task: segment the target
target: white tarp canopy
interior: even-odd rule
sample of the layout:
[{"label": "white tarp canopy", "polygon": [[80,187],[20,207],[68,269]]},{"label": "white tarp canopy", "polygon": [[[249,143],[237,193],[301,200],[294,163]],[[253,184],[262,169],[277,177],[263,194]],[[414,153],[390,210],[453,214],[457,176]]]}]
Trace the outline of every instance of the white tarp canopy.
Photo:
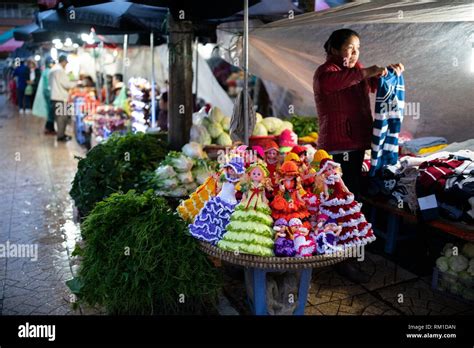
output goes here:
[{"label": "white tarp canopy", "polygon": [[[406,112],[403,128],[418,137],[429,135],[445,136],[449,141],[458,141],[473,138],[474,96],[474,4],[470,1],[361,1],[324,11],[309,13],[263,25],[254,25],[250,33],[250,72],[263,79],[277,115],[289,115],[290,106],[294,106],[294,113],[301,115],[316,115],[312,86],[314,70],[327,59],[323,45],[333,30],[344,28],[351,28],[359,33],[361,42],[360,59],[365,66],[376,65],[383,66],[400,62],[405,64]],[[227,59],[239,54],[239,45],[228,25],[218,32],[218,42],[228,54]]]},{"label": "white tarp canopy", "polygon": [[[233,102],[217,81],[203,56],[199,55],[198,72],[198,97],[202,98],[207,102],[214,106],[218,106],[227,115],[231,116],[233,109]],[[122,54],[121,49],[112,49],[104,48],[99,57],[94,60],[93,49],[78,49],[78,56],[73,60],[77,60],[78,70],[76,73],[81,73],[89,75],[96,79],[96,71],[101,70],[99,61],[102,61],[102,68],[105,73],[112,75],[116,73],[122,73]],[[129,63],[127,70],[127,77],[141,77],[151,80],[151,54],[149,46],[135,46],[127,48],[127,56]],[[155,79],[156,83],[160,89],[167,89],[166,81],[168,81],[168,50],[167,45],[161,45],[154,48],[155,60]],[[193,64],[194,74],[194,79],[196,78],[195,69],[195,64]],[[195,83],[193,83],[193,92],[195,92]]]}]

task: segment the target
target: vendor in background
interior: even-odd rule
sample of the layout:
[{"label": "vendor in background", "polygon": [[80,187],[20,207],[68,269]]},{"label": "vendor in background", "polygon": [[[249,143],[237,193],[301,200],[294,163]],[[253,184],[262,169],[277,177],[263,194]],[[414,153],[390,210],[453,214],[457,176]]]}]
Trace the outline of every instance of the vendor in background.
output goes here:
[{"label": "vendor in background", "polygon": [[[327,56],[326,62],[317,68],[313,80],[313,87],[319,122],[319,130],[318,147],[324,149],[332,155],[335,161],[341,164],[344,182],[352,193],[357,197],[360,193],[360,181],[361,171],[365,150],[370,149],[373,121],[370,104],[369,93],[376,91],[378,78],[387,74],[387,68],[374,65],[365,69],[359,61],[360,40],[358,33],[349,29],[341,29],[333,32],[324,45]],[[399,75],[405,70],[402,63],[388,65]]]},{"label": "vendor in background", "polygon": [[123,75],[119,73],[117,73],[113,75],[112,82],[112,95],[110,99],[111,102],[119,95],[121,90],[123,86]]},{"label": "vendor in background", "polygon": [[165,93],[162,93],[159,99],[159,111],[160,109],[158,116],[158,125],[162,131],[168,131],[168,92],[163,92]]},{"label": "vendor in background", "polygon": [[[341,29],[333,32],[324,45],[327,56],[327,61],[317,68],[313,80],[313,88],[319,122],[319,130],[318,147],[327,151],[332,154],[335,161],[341,164],[344,182],[350,191],[357,197],[360,192],[360,179],[365,150],[371,147],[372,125],[373,121],[370,104],[369,93],[376,91],[378,78],[387,74],[387,68],[374,65],[365,69],[359,61],[360,40],[358,33],[349,29]],[[350,261],[338,264],[335,269],[344,276],[357,283],[365,283],[371,279],[368,275],[360,271],[355,263]],[[400,63],[390,65],[399,76],[404,70],[404,66]]]},{"label": "vendor in background", "polygon": [[58,64],[52,68],[49,74],[49,81],[51,92],[51,102],[57,125],[57,140],[63,142],[71,140],[71,136],[65,134],[66,128],[71,116],[68,113],[69,108],[67,103],[69,96],[69,90],[76,86],[76,81],[71,81],[65,69],[68,63],[67,57],[65,55],[61,55],[58,60]]},{"label": "vendor in background", "polygon": [[95,86],[95,84],[91,76],[89,75],[87,75],[83,77],[82,82],[83,87],[90,88],[94,88]]}]

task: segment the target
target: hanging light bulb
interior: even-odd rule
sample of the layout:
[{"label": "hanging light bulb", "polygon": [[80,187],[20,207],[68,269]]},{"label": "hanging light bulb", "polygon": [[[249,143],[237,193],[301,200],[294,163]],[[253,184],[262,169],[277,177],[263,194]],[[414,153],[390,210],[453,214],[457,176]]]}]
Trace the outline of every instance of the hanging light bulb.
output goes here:
[{"label": "hanging light bulb", "polygon": [[65,43],[64,41],[64,46],[68,47],[72,46],[73,42],[72,42],[71,38],[66,38]]}]

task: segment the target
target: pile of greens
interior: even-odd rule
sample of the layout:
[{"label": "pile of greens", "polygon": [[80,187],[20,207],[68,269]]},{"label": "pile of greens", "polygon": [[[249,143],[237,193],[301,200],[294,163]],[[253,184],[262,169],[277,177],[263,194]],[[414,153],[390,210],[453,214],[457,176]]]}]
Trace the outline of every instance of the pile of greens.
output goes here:
[{"label": "pile of greens", "polygon": [[75,254],[82,256],[82,263],[78,273],[78,277],[68,283],[72,291],[78,295],[79,300],[89,304],[104,306],[110,314],[161,314],[208,313],[215,301],[221,285],[219,274],[204,254],[199,249],[196,241],[187,232],[187,224],[173,213],[163,198],[155,195],[152,190],[139,195],[132,190],[125,194],[113,194],[104,201],[97,204],[82,224],[82,232],[86,242],[83,248],[76,247]]},{"label": "pile of greens", "polygon": [[153,135],[141,133],[129,133],[125,135],[113,134],[107,141],[96,146],[90,150],[85,158],[79,158],[78,169],[72,184],[70,195],[74,200],[77,208],[82,216],[86,216],[93,208],[96,203],[116,192],[126,192],[131,189],[144,190],[139,185],[141,173],[145,171],[153,171],[167,153],[167,147],[164,142]]},{"label": "pile of greens", "polygon": [[293,130],[298,136],[299,137],[303,137],[313,132],[318,132],[318,119],[314,117],[308,116],[294,116],[287,120],[293,124]]}]

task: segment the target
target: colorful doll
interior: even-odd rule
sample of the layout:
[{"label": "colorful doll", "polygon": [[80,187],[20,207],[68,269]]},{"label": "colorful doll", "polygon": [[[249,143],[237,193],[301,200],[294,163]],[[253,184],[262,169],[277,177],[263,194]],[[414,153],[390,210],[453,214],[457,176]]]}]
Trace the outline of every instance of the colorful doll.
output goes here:
[{"label": "colorful doll", "polygon": [[[321,214],[318,218],[318,228],[317,232],[311,236],[316,244],[318,254],[328,254],[343,250],[342,249],[342,246],[338,246],[339,236],[342,230],[342,227],[337,225],[334,219],[328,219],[326,215]],[[321,221],[325,221],[322,224]]]},{"label": "colorful doll", "polygon": [[217,179],[213,174],[205,180],[203,184],[198,187],[190,196],[189,198],[181,202],[177,209],[178,213],[184,221],[186,221],[190,223],[194,222],[195,217],[196,217],[209,199],[216,195],[217,185]]},{"label": "colorful doll", "polygon": [[289,227],[292,231],[294,236],[294,246],[297,257],[307,257],[312,256],[316,249],[316,245],[309,235],[309,230],[305,227],[303,225],[300,219],[294,218],[289,221]]},{"label": "colorful doll", "polygon": [[284,257],[292,257],[296,255],[296,251],[294,247],[294,243],[293,239],[294,237],[291,230],[288,227],[288,222],[284,219],[278,219],[275,223],[273,228],[275,232],[275,243],[274,248],[275,256]]},{"label": "colorful doll", "polygon": [[300,176],[297,165],[293,161],[288,161],[283,163],[279,170],[279,176],[278,189],[273,200],[270,205],[272,209],[272,217],[276,220],[282,218],[289,222],[293,218],[301,219],[306,228],[311,228],[310,224],[308,220],[310,214],[304,201],[302,200],[301,195],[302,188],[300,182]]},{"label": "colorful doll", "polygon": [[320,195],[320,205],[319,209],[320,213],[324,214],[335,220],[336,224],[342,227],[339,239],[339,244],[349,247],[360,245],[364,245],[375,240],[375,236],[371,227],[371,224],[366,221],[365,217],[361,212],[361,204],[354,200],[354,195],[348,190],[343,181],[339,172],[340,165],[327,157],[320,162],[320,169],[318,173],[323,179],[323,191]]},{"label": "colorful doll", "polygon": [[235,186],[239,182],[240,178],[245,172],[243,160],[239,157],[234,157],[223,166],[224,174],[220,177],[223,183],[219,193],[206,202],[204,206],[195,218],[194,223],[189,226],[189,230],[191,235],[200,240],[215,244],[221,239],[227,225],[237,203],[235,195],[236,191]]},{"label": "colorful doll", "polygon": [[284,129],[286,130],[283,130],[279,137],[280,153],[283,157],[283,159],[285,155],[292,150],[292,148],[298,144],[298,136],[294,132],[289,129]]},{"label": "colorful doll", "polygon": [[267,199],[265,196],[265,188],[270,185],[268,177],[269,173],[263,162],[255,162],[249,166],[246,171],[247,175],[246,182],[241,184],[242,190],[244,193],[241,201],[237,206],[230,219],[230,223],[226,227],[226,231],[217,245],[222,249],[232,251],[262,256],[273,256],[273,248],[274,244],[272,227],[273,221]]},{"label": "colorful doll", "polygon": [[298,145],[293,147],[290,153],[294,153],[299,156],[300,161],[299,166],[300,171],[302,178],[302,185],[306,192],[313,192],[314,179],[316,172],[311,166],[308,159],[307,152],[307,148],[303,146]]},{"label": "colorful doll", "polygon": [[279,150],[278,146],[275,141],[269,140],[265,142],[264,147],[265,161],[270,175],[269,176],[273,185],[275,185],[276,181],[276,176],[275,176],[278,169],[280,163],[279,160]]}]

